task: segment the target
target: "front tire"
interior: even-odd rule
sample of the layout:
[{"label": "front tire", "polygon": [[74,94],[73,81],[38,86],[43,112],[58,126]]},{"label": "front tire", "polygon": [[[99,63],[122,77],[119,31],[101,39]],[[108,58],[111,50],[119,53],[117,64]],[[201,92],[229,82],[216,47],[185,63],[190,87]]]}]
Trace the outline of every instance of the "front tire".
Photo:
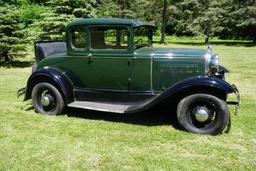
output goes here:
[{"label": "front tire", "polygon": [[226,102],[212,95],[206,94],[193,94],[182,99],[179,103],[177,109],[177,116],[179,124],[187,131],[200,134],[210,134],[214,135],[222,133],[228,122],[230,116],[229,115],[229,110],[227,105]]},{"label": "front tire", "polygon": [[43,82],[44,83],[40,83],[35,86],[32,91],[32,102],[34,107],[37,112],[47,115],[56,115],[61,113],[64,107],[64,102],[63,98],[61,94],[57,88],[51,84]]}]

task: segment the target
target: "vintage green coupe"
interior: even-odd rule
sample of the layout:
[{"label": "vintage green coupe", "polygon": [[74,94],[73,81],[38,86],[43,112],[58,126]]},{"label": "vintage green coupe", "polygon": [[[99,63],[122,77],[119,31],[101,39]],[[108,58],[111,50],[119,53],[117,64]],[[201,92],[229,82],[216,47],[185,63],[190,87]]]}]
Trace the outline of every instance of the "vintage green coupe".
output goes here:
[{"label": "vintage green coupe", "polygon": [[[205,50],[193,49],[157,48],[152,46],[152,38],[155,27],[152,23],[131,19],[105,18],[98,18],[94,19],[81,19],[74,21],[67,25],[66,34],[66,42],[35,42],[35,52],[36,62],[33,68],[32,73],[28,80],[25,90],[25,100],[32,99],[33,104],[36,111],[43,114],[52,115],[60,114],[64,107],[72,107],[109,112],[122,113],[133,113],[145,110],[163,101],[177,105],[177,118],[180,125],[186,130],[194,133],[211,134],[218,134],[222,132],[230,120],[229,108],[226,104],[233,104],[239,106],[239,94],[235,86],[224,81],[224,70],[218,66],[218,54],[213,54],[211,48]],[[228,93],[237,93],[238,101],[226,102]]]}]

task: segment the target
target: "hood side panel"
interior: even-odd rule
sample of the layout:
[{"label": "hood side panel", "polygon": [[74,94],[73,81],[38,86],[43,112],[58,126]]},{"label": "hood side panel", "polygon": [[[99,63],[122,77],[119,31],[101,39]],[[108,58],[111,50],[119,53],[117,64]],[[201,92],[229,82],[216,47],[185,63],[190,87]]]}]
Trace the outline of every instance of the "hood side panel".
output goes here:
[{"label": "hood side panel", "polygon": [[201,76],[205,75],[205,61],[199,58],[185,58],[187,57],[182,58],[178,57],[179,58],[154,58],[153,65],[153,86],[155,91],[161,91],[171,86],[179,81],[180,81],[189,77],[197,76]]}]

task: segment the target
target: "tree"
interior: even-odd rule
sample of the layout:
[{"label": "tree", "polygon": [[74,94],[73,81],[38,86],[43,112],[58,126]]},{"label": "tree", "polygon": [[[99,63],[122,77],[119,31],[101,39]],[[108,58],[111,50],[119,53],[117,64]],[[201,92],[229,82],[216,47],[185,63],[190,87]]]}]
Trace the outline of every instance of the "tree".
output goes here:
[{"label": "tree", "polygon": [[30,4],[26,1],[25,0],[22,4],[21,2],[20,9],[20,17],[23,22],[24,22],[25,26],[26,27],[33,23],[34,22],[41,19],[41,15],[46,12],[47,12],[47,8],[41,5],[35,4]]},{"label": "tree", "polygon": [[1,6],[6,4],[13,5],[17,5],[18,4],[18,0],[0,0],[0,4]]},{"label": "tree", "polygon": [[35,37],[39,37],[36,39],[43,40],[64,40],[65,36],[65,28],[68,23],[74,18],[73,15],[62,14],[58,14],[50,12],[46,13],[45,13],[40,17],[42,18],[41,20],[34,23],[32,26],[37,28],[37,34],[39,34]]},{"label": "tree", "polygon": [[96,0],[57,0],[50,0],[49,3],[51,7],[55,9],[55,13],[62,14],[73,15],[77,18],[87,18],[96,17]]},{"label": "tree", "polygon": [[115,2],[112,0],[103,0],[99,2],[97,6],[97,11],[96,15],[99,17],[118,17],[122,14],[120,14],[119,5]]},{"label": "tree", "polygon": [[230,22],[233,24],[233,32],[235,32],[237,37],[241,37],[249,39],[252,39],[256,44],[256,1],[254,0],[243,1],[241,0],[232,0],[232,4],[233,4],[229,14],[231,14],[229,16],[231,20]]},{"label": "tree", "polygon": [[192,24],[194,21],[198,16],[200,11],[199,4],[197,0],[181,0],[183,1],[176,0],[172,0],[172,5],[168,7],[169,12],[170,11],[168,15],[170,22],[168,23],[168,27],[173,27],[172,29],[168,28],[166,29],[171,30],[173,30],[173,33],[178,36],[194,36],[195,34],[195,32],[191,29],[195,27]]},{"label": "tree", "polygon": [[175,1],[173,2],[175,11],[174,19],[171,20],[175,22],[176,22],[175,28],[174,32],[178,35],[187,35],[191,36],[198,35],[203,35],[205,38],[205,43],[208,43],[209,39],[209,37],[220,34],[224,29],[223,25],[222,24],[226,18],[228,12],[226,11],[225,7],[228,6],[226,0],[221,1],[213,0],[214,1],[206,0],[182,0],[181,2]]},{"label": "tree", "polygon": [[162,19],[162,25],[161,34],[161,38],[160,42],[163,43],[165,42],[165,35],[167,18],[166,14],[167,12],[167,2],[168,1],[164,0],[163,4]]},{"label": "tree", "polygon": [[200,13],[191,24],[190,27],[191,30],[196,34],[203,34],[205,37],[205,43],[207,44],[209,40],[209,37],[213,36],[214,34],[219,33],[223,30],[223,27],[221,26],[221,22],[226,18],[224,17],[226,12],[222,5],[224,5],[220,2],[214,1],[209,1],[201,0],[199,4],[199,8],[203,9]]},{"label": "tree", "polygon": [[15,6],[8,5],[4,5],[0,7],[0,58],[2,58],[6,62],[13,60],[13,58],[22,56],[25,54],[20,52],[24,51],[26,46],[24,44],[26,39],[25,36],[25,32],[19,16],[19,12]]},{"label": "tree", "polygon": [[[132,10],[133,6],[138,3],[137,2],[136,0],[132,1],[124,0],[103,0],[99,2],[97,6],[97,16],[100,17],[109,17],[126,18],[136,18],[136,12]],[[139,6],[136,7],[139,8]]]}]

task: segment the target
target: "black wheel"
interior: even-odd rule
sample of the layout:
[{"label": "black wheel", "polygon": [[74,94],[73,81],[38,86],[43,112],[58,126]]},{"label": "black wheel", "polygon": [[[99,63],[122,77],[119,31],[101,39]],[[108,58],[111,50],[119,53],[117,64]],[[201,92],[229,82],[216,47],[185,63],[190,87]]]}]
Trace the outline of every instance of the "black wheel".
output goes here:
[{"label": "black wheel", "polygon": [[61,113],[64,107],[64,102],[61,94],[56,87],[55,88],[52,84],[46,83],[39,83],[33,88],[32,93],[32,102],[34,107],[37,112],[48,115],[56,115]]},{"label": "black wheel", "polygon": [[227,105],[226,102],[212,95],[206,94],[193,94],[182,99],[179,103],[177,109],[177,116],[179,124],[187,131],[195,133],[204,134],[210,134],[214,135],[222,133],[228,122],[229,118],[229,110]]}]

